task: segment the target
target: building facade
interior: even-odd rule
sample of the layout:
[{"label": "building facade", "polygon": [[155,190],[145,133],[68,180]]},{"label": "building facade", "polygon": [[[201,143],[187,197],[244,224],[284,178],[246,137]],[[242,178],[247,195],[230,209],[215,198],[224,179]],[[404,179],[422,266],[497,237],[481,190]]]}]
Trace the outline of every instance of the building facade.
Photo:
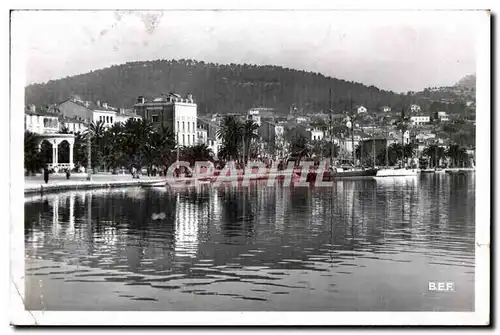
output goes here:
[{"label": "building facade", "polygon": [[194,101],[192,95],[188,94],[184,99],[179,94],[169,93],[171,94],[158,97],[149,102],[142,96],[138,97],[137,102],[134,106],[134,112],[140,117],[153,123],[154,127],[166,126],[173,130],[177,143],[181,146],[192,146],[197,144],[197,105]]},{"label": "building facade", "polygon": [[410,121],[412,124],[413,125],[417,125],[426,124],[430,123],[430,118],[429,116],[425,116],[419,115],[421,116],[414,116],[410,117]]}]

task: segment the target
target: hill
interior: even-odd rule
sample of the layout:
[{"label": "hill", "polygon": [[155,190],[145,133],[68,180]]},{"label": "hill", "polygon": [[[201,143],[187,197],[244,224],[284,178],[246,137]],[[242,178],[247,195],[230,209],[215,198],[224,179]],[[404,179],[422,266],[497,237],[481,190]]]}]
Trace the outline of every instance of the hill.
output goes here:
[{"label": "hill", "polygon": [[455,86],[470,89],[474,89],[475,91],[476,85],[476,75],[474,74],[470,74],[472,75],[468,75],[460,79],[455,85]]},{"label": "hill", "polygon": [[427,104],[426,100],[415,94],[404,95],[353,82],[327,77],[322,74],[291,69],[278,66],[260,66],[245,64],[230,64],[226,65],[184,60],[157,60],[153,61],[132,62],[40,84],[26,86],[26,103],[41,106],[57,103],[73,95],[79,95],[82,99],[94,101],[98,100],[105,101],[115,106],[129,108],[135,103],[137,96],[141,95],[152,98],[166,92],[173,91],[182,95],[192,93],[199,107],[199,114],[243,112],[253,107],[273,107],[286,114],[293,105],[301,112],[306,113],[325,111],[329,109],[329,89],[332,89],[332,107],[337,113],[350,107],[350,96],[356,104],[365,105],[371,112],[382,106],[388,105],[397,111],[413,102]]}]

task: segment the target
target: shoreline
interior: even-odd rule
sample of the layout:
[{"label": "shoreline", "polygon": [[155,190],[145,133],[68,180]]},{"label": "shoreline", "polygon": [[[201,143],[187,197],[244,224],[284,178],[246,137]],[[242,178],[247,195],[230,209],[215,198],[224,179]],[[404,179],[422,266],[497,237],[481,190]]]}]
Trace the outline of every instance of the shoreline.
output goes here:
[{"label": "shoreline", "polygon": [[52,183],[39,185],[33,186],[27,186],[25,183],[24,190],[24,194],[26,195],[38,193],[39,194],[51,193],[55,192],[73,190],[83,190],[105,188],[130,187],[137,186],[142,186],[166,181],[165,178],[157,178],[155,179],[142,180],[140,179],[131,180],[99,181],[78,181],[62,183]]}]

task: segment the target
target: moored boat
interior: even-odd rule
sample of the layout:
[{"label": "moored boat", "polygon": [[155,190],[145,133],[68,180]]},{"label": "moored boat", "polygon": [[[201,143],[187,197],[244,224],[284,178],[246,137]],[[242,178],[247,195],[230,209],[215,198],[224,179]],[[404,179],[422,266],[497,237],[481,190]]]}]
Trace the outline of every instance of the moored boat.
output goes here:
[{"label": "moored boat", "polygon": [[418,175],[419,169],[410,169],[403,168],[399,169],[382,169],[378,170],[375,176],[375,178],[399,177],[415,177]]}]

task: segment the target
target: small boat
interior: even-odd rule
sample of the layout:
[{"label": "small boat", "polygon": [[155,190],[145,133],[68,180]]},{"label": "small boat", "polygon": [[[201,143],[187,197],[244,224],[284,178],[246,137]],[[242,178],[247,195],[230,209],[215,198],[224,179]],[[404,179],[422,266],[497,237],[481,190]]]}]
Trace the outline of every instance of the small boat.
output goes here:
[{"label": "small boat", "polygon": [[421,173],[435,173],[436,171],[436,169],[432,168],[427,168],[425,169],[421,169]]},{"label": "small boat", "polygon": [[365,169],[359,168],[351,168],[347,169],[339,168],[333,168],[335,169],[325,172],[324,180],[325,179],[329,181],[335,179],[341,178],[364,177],[371,177],[375,176],[378,170],[375,168],[369,168]]},{"label": "small boat", "polygon": [[419,174],[419,169],[410,169],[403,168],[399,169],[382,169],[378,170],[375,176],[375,178],[400,177],[415,177]]},{"label": "small boat", "polygon": [[469,172],[465,170],[445,170],[446,174],[455,175],[465,175]]}]

